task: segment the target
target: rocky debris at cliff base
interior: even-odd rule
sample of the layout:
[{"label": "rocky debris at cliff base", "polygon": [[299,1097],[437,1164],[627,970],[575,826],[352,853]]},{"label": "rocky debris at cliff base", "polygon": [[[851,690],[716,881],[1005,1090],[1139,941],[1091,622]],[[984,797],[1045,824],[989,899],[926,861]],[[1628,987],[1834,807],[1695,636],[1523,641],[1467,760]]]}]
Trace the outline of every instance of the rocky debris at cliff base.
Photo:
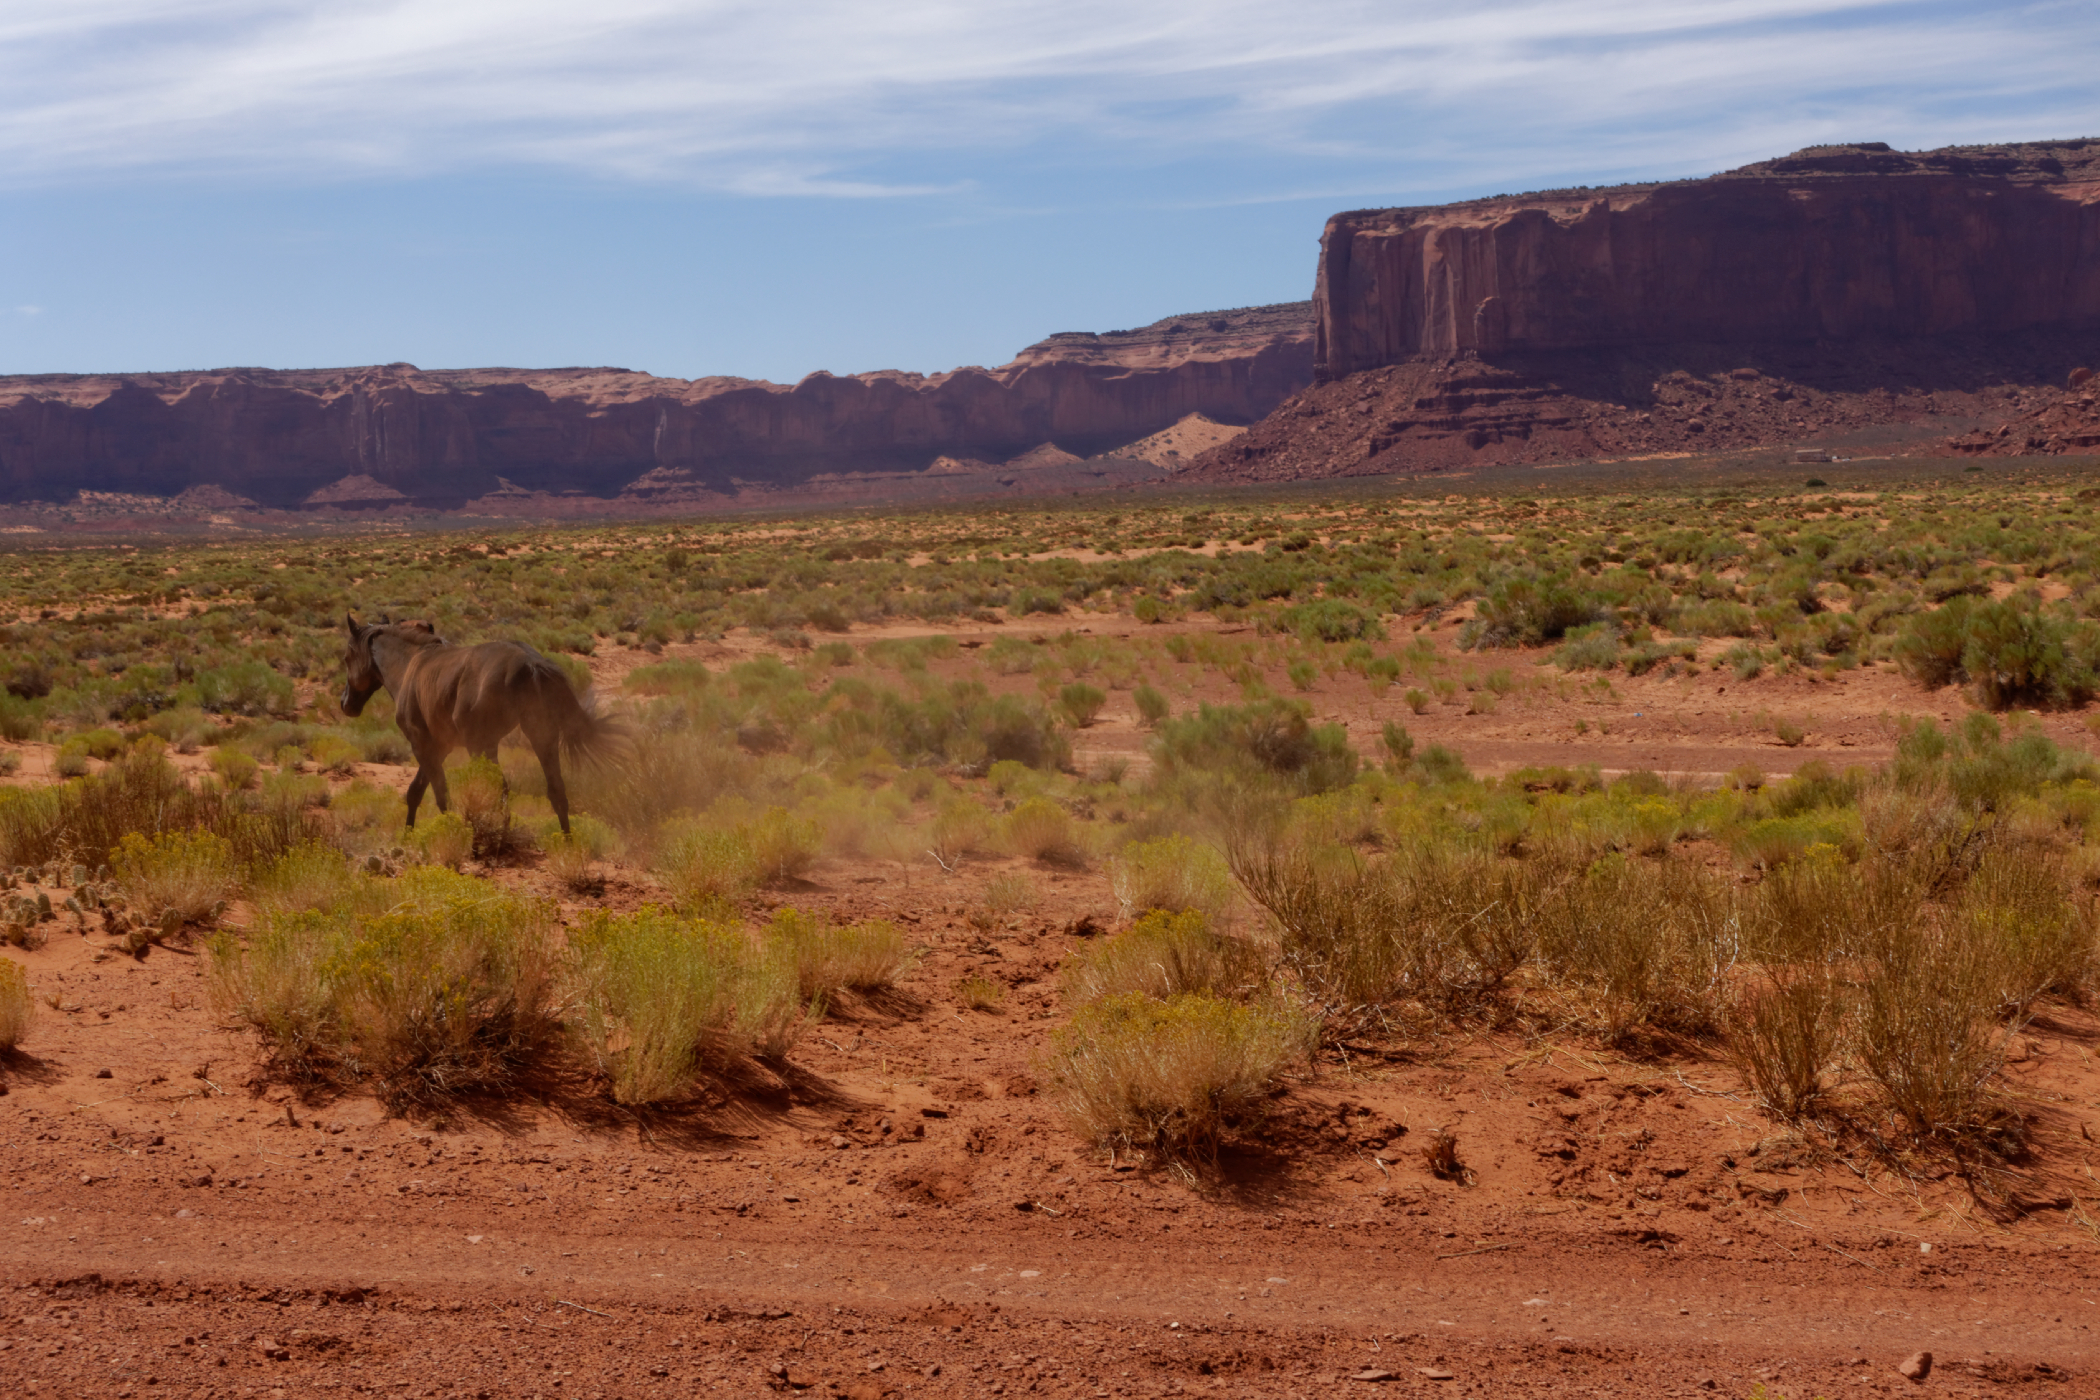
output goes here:
[{"label": "rocky debris at cliff base", "polygon": [[1586,460],[1873,442],[1881,449],[1926,456],[1992,449],[1967,446],[1980,426],[2062,405],[2058,418],[2012,437],[2064,444],[2041,450],[2084,451],[2090,383],[2066,392],[2064,366],[2091,356],[2092,336],[2061,332],[2000,338],[1955,337],[1816,346],[1690,346],[1420,359],[1348,375],[1295,394],[1246,433],[1199,456],[1182,475],[1219,481],[1270,481],[1459,470],[1484,465],[1528,465]]},{"label": "rocky debris at cliff base", "polygon": [[2020,403],[2025,410],[1999,423],[1950,439],[1947,445],[1954,454],[1983,456],[2061,455],[2100,452],[2100,393],[2089,368],[2071,372],[2062,391],[2038,390]]}]

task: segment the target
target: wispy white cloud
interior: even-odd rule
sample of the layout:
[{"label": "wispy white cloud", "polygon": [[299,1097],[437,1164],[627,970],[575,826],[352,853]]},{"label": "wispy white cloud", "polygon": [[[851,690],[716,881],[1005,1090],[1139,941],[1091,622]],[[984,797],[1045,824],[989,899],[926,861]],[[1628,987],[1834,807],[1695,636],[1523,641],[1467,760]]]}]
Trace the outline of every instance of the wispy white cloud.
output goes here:
[{"label": "wispy white cloud", "polygon": [[2100,31],[2082,4],[1982,5],[1906,0],[1411,0],[888,0],[336,0],[15,0],[0,12],[0,166],[21,182],[161,170],[320,180],[533,166],[747,193],[858,197],[939,192],[972,181],[1000,153],[1078,148],[1123,165],[1232,154],[1295,157],[1341,169],[1406,160],[1425,170],[1495,154],[1497,171],[1607,168],[1718,157],[1758,158],[1795,141],[1892,134],[1938,139],[2100,129]]}]

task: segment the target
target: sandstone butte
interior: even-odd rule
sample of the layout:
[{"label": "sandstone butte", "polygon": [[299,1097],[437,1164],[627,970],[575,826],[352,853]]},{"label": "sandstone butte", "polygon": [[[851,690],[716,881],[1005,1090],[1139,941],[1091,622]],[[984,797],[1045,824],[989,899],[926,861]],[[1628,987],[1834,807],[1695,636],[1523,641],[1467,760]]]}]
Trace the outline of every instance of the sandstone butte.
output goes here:
[{"label": "sandstone butte", "polygon": [[1879,143],[1814,148],[1703,179],[1487,198],[1440,206],[1341,213],[1326,224],[1315,293],[1315,382],[1250,432],[1197,458],[1192,475],[1242,480],[1403,472],[1645,454],[1848,443],[1899,452],[2066,452],[2100,448],[2090,384],[2070,385],[2075,370],[2100,363],[2100,139],[1903,153]]},{"label": "sandstone butte", "polygon": [[681,380],[614,368],[422,370],[407,364],[328,370],[226,369],[200,372],[0,377],[0,500],[60,500],[82,491],[178,496],[220,505],[313,506],[457,505],[476,500],[595,497],[640,502],[698,501],[749,483],[788,488],[838,474],[900,478],[1074,460],[1144,440],[1193,414],[1225,424],[1250,424],[1311,380],[1311,306],[1297,303],[1172,317],[1132,331],[1054,334],[998,369],[966,368],[931,376],[889,371],[840,376],[818,372],[792,386],[726,377]]}]

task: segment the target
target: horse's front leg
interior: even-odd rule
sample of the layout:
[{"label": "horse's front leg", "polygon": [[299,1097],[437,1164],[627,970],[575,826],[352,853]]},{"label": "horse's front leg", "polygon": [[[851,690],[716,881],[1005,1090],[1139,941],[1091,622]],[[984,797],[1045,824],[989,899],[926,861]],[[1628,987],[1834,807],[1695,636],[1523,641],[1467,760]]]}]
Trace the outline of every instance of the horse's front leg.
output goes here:
[{"label": "horse's front leg", "polygon": [[419,766],[406,791],[406,817],[405,826],[411,830],[415,827],[416,816],[425,791],[429,784],[426,768]]}]

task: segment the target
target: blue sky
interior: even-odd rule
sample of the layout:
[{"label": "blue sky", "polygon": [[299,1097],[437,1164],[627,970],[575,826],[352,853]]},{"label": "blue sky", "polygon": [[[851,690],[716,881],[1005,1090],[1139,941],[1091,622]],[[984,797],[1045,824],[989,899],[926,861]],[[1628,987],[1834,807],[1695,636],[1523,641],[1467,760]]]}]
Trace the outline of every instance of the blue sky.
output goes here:
[{"label": "blue sky", "polygon": [[809,372],[995,364],[1050,331],[1128,327],[1174,313],[1309,296],[1321,223],[1333,211],[1561,185],[1704,174],[1827,140],[1886,140],[1902,148],[2100,134],[2100,12],[2088,0],[1989,4],[1759,0],[1261,0],[10,0],[0,8],[0,373],[362,364],[404,360],[428,366],[615,364],[671,375],[735,374],[792,381]]}]

